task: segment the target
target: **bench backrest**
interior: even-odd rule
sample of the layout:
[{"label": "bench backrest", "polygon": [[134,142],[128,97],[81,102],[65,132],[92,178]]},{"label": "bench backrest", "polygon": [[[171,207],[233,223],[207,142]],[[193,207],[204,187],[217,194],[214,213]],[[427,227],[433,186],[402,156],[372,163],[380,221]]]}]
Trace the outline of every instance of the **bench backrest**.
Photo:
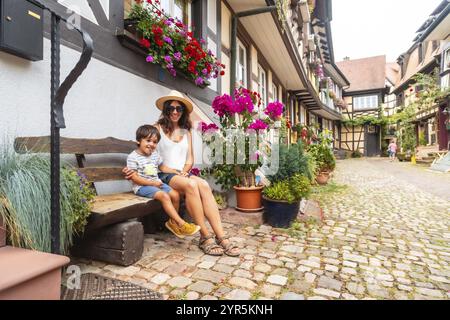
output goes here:
[{"label": "bench backrest", "polygon": [[[60,154],[72,154],[76,156],[78,167],[78,171],[86,176],[89,181],[95,182],[123,180],[125,176],[121,173],[125,163],[120,167],[85,167],[85,155],[102,154],[130,154],[136,147],[136,143],[132,141],[121,140],[110,137],[102,139],[90,139],[68,138],[60,137]],[[19,153],[50,153],[50,136],[42,136],[40,137],[19,137],[15,139],[15,150]]]}]

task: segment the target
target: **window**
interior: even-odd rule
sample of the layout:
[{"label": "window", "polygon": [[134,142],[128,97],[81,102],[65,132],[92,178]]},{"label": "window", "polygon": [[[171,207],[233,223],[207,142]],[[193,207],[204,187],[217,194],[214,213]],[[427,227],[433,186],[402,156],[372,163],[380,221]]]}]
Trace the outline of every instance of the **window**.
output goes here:
[{"label": "window", "polygon": [[442,72],[449,70],[450,70],[450,48],[448,48],[443,54],[443,61]]},{"label": "window", "polygon": [[419,64],[422,63],[424,54],[423,55],[424,51],[423,53],[424,50],[424,47],[422,43],[420,43],[418,47],[418,62]]},{"label": "window", "polygon": [[266,74],[265,70],[259,65],[258,66],[258,92],[261,96],[262,107],[263,106],[265,106],[267,101],[267,91]]},{"label": "window", "polygon": [[278,87],[274,84],[276,83],[272,83],[272,101],[277,101],[279,100],[278,93]]},{"label": "window", "polygon": [[247,87],[247,56],[246,49],[242,43],[238,40],[237,43],[237,52],[238,50],[236,65],[237,63],[236,71],[237,75],[236,76],[236,80],[239,86]]},{"label": "window", "polygon": [[187,0],[161,0],[161,7],[167,15],[168,15],[172,17],[177,18],[182,21],[186,24],[187,22]]},{"label": "window", "polygon": [[374,109],[378,107],[378,95],[369,95],[365,96],[361,96],[355,97],[353,99],[353,106],[354,110],[369,109]]},{"label": "window", "polygon": [[[165,14],[172,17],[177,18],[183,22],[184,24],[188,24],[188,0],[160,0],[160,6],[157,4],[155,4],[155,7],[164,10]],[[127,17],[133,5],[134,5],[138,2],[135,0],[124,0],[125,17]],[[143,4],[146,4],[145,0]]]}]

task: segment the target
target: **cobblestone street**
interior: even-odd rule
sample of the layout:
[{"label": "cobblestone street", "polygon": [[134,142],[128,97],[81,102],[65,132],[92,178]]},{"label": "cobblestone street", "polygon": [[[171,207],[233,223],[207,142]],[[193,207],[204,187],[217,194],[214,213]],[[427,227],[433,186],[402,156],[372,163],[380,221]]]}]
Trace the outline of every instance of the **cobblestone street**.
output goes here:
[{"label": "cobblestone street", "polygon": [[[162,293],[166,299],[386,299],[450,299],[450,202],[447,197],[428,192],[426,186],[433,183],[433,176],[428,176],[421,186],[415,185],[390,173],[390,166],[400,165],[380,159],[348,159],[339,162],[332,182],[338,186],[346,185],[337,192],[331,192],[320,198],[325,217],[323,223],[313,222],[296,223],[296,232],[274,229],[266,225],[251,227],[226,224],[227,231],[243,250],[240,258],[206,256],[197,247],[198,237],[180,240],[168,233],[146,236],[143,258],[133,266],[122,267],[81,260],[71,262],[81,266],[83,272],[99,273],[139,284]],[[435,176],[440,185],[450,191],[450,176]]]}]

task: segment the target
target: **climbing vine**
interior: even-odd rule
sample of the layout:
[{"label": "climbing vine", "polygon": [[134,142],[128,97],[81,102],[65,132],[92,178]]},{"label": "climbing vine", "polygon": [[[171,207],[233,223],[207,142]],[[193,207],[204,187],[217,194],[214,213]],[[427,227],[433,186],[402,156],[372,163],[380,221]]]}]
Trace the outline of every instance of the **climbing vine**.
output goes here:
[{"label": "climbing vine", "polygon": [[368,115],[364,115],[366,116],[356,117],[358,118],[348,119],[342,120],[342,123],[347,126],[354,126],[373,125],[384,125],[388,123],[388,122],[387,118],[381,115],[380,116]]}]

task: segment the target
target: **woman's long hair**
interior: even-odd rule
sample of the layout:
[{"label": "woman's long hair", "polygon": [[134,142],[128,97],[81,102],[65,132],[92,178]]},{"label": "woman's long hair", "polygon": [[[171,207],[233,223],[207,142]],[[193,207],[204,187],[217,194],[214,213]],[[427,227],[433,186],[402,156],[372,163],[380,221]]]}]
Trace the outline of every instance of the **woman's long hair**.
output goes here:
[{"label": "woman's long hair", "polygon": [[170,119],[170,113],[169,108],[172,102],[175,101],[179,102],[184,109],[184,110],[178,122],[180,129],[184,129],[190,131],[192,124],[190,120],[189,114],[186,107],[182,101],[176,100],[169,100],[163,103],[163,110],[160,118],[157,123],[161,126],[165,134],[171,135],[173,133],[174,129],[173,123]]}]

